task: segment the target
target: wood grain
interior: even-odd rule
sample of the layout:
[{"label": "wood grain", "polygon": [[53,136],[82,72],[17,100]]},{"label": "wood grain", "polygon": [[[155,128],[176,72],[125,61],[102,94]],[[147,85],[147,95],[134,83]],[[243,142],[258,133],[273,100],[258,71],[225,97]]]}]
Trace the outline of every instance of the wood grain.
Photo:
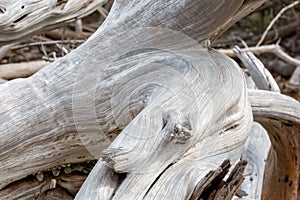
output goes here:
[{"label": "wood grain", "polygon": [[[66,56],[48,65],[30,78],[14,80],[0,85],[0,189],[30,174],[63,164],[80,162],[96,158],[101,158],[78,194],[77,199],[101,198],[106,199],[189,199],[197,185],[209,171],[214,170],[227,158],[234,164],[239,160],[252,125],[252,110],[255,119],[266,128],[272,143],[271,157],[267,164],[269,171],[265,173],[263,199],[297,199],[299,143],[299,102],[280,94],[269,92],[247,90],[243,73],[237,64],[229,58],[209,48],[209,40],[247,12],[238,12],[245,9],[249,12],[264,1],[236,1],[216,0],[208,2],[200,0],[168,1],[133,1],[116,0],[111,12],[102,26],[80,47]],[[126,174],[126,178],[117,176],[110,176],[111,172]],[[120,132],[111,144],[109,137]],[[16,22],[22,22],[25,17]]]}]

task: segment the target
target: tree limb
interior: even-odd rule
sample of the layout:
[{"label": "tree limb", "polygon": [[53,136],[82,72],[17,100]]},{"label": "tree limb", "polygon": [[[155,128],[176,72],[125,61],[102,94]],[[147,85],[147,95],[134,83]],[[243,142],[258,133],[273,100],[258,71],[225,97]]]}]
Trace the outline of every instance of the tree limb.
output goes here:
[{"label": "tree limb", "polygon": [[[243,48],[240,50],[243,52],[251,52],[255,54],[255,55],[259,55],[265,53],[273,53],[284,61],[292,65],[299,66],[300,66],[300,62],[299,60],[292,57],[285,53],[279,45],[272,44],[274,45],[266,45],[257,47],[253,47]],[[231,57],[235,57],[236,56],[233,50],[219,49],[218,50],[218,51],[227,55]]]}]

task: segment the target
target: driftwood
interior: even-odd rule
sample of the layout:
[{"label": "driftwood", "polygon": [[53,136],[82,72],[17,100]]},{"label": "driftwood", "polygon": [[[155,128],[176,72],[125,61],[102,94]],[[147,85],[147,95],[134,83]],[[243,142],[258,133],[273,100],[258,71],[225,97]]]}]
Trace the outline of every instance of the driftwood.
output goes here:
[{"label": "driftwood", "polygon": [[[285,181],[288,182],[289,173],[294,173],[299,174],[297,171],[299,165],[297,162],[285,163],[285,167],[281,166],[283,161],[295,158],[299,156],[294,150],[298,143],[297,133],[300,133],[299,123],[299,108],[295,107],[294,112],[289,112],[289,116],[287,118],[283,113],[289,109],[283,108],[271,111],[271,116],[264,116],[261,122],[268,131],[271,138],[275,138],[275,142],[271,140],[273,145],[272,149],[268,148],[270,142],[262,128],[255,124],[254,124],[253,129],[248,138],[245,147],[246,152],[241,157],[249,162],[249,166],[246,167],[246,172],[250,173],[250,181],[245,182],[242,186],[250,195],[251,198],[258,199],[261,197],[265,199],[296,199],[298,198],[296,186],[291,185],[296,181],[298,184],[299,179],[298,175],[292,177],[289,183],[289,187],[280,185],[281,184],[276,185],[277,182],[281,183],[280,177],[285,177]],[[255,84],[258,89],[269,90],[273,92],[281,92],[274,79],[269,72],[257,58],[250,52],[241,52],[239,48],[235,48],[234,50],[239,58],[243,61],[250,74]],[[266,159],[270,152],[270,157],[268,160],[266,169],[264,171],[265,164],[262,159]],[[265,175],[264,187],[268,189],[262,192],[261,184],[263,181],[263,175]],[[296,136],[292,138],[289,134],[292,132],[296,132]],[[285,103],[293,105],[294,102],[285,100]],[[282,139],[287,142],[281,147]],[[280,178],[274,181],[274,174],[276,178]],[[291,124],[285,123],[286,119]],[[276,127],[279,123],[281,127]],[[277,137],[281,137],[278,142]],[[275,168],[270,171],[270,167]],[[285,111],[282,113],[278,114],[278,112]],[[272,155],[275,151],[276,156]],[[277,191],[273,192],[276,187]],[[275,107],[283,107],[279,105]],[[260,147],[260,151],[256,149]],[[296,100],[296,105],[299,104]],[[253,111],[255,106],[252,106]],[[259,140],[254,138],[256,136]],[[258,117],[256,120],[260,120]],[[282,152],[288,152],[286,154]]]},{"label": "driftwood", "polygon": [[[247,161],[248,163],[245,169],[245,180],[241,186],[241,191],[250,199],[259,199],[262,195],[262,187],[264,175],[265,167],[265,161],[267,160],[270,150],[270,140],[268,135],[266,131],[260,124],[255,122],[252,127],[252,129],[246,141],[244,151],[242,155],[242,159]],[[245,71],[247,86],[248,89],[255,89],[266,90],[276,92],[281,92],[276,82],[268,70],[264,66],[261,61],[256,58],[252,52],[242,52],[237,46],[233,50],[246,67]]]},{"label": "driftwood", "polygon": [[78,0],[45,0],[41,1],[31,0],[1,0],[0,5],[0,30],[1,28],[0,37],[0,44],[10,43],[18,40],[23,39],[29,36],[43,31],[53,29],[59,27],[60,24],[69,22],[74,21],[79,18],[83,17],[89,14],[95,10],[106,2],[106,0],[84,0],[86,1]]},{"label": "driftwood", "polygon": [[[228,158],[233,165],[238,162],[242,154],[245,142],[252,127],[252,110],[255,119],[265,127],[271,139],[272,145],[271,156],[267,164],[270,170],[265,175],[263,195],[264,199],[297,199],[298,171],[298,142],[300,106],[298,102],[281,94],[263,91],[247,91],[243,73],[234,61],[207,46],[212,39],[232,23],[262,3],[264,1],[220,0],[206,1],[202,0],[166,1],[131,1],[117,0],[103,25],[78,49],[48,65],[30,78],[11,81],[0,86],[0,191],[5,192],[11,183],[29,175],[63,164],[74,163],[99,158],[98,162],[76,197],[78,199],[189,199],[198,191],[205,188],[199,187],[209,173],[219,167]],[[228,194],[227,198],[232,198],[240,181],[224,189],[221,195]],[[241,176],[233,175],[231,180],[242,180]],[[288,137],[290,131],[293,131],[293,137]],[[287,165],[282,166],[282,160]]]}]

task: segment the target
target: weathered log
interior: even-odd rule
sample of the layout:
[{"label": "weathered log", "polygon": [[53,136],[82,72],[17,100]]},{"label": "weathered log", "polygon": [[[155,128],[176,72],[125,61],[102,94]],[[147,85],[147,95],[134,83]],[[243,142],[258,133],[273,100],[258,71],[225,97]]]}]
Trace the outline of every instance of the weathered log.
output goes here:
[{"label": "weathered log", "polygon": [[[209,63],[211,62],[208,60],[205,68],[196,67],[196,65],[192,65],[190,66],[185,64],[184,60],[178,59],[171,54],[162,52],[155,53],[151,52],[146,52],[142,57],[142,54],[139,54],[135,57],[131,56],[130,63],[133,63],[134,58],[138,58],[137,63],[141,61],[139,59],[147,57],[151,58],[152,61],[158,59],[157,61],[161,62],[165,62],[167,64],[171,64],[171,67],[158,66],[147,63],[148,67],[141,65],[136,66],[137,71],[131,72],[131,70],[127,71],[121,71],[118,76],[118,71],[125,68],[123,67],[129,64],[122,60],[118,62],[120,63],[115,63],[113,71],[111,68],[104,71],[119,77],[117,80],[113,81],[104,77],[103,82],[99,84],[99,88],[97,93],[96,91],[96,99],[101,100],[101,98],[105,97],[105,94],[116,94],[116,96],[112,96],[112,99],[108,98],[102,100],[103,102],[99,101],[99,108],[97,108],[98,104],[94,105],[99,111],[98,113],[99,119],[103,120],[101,123],[103,130],[107,133],[109,132],[109,128],[111,129],[113,124],[116,124],[121,127],[129,121],[129,123],[131,119],[125,119],[132,114],[129,112],[135,112],[135,113],[147,104],[147,100],[142,104],[136,100],[141,99],[146,99],[152,96],[153,99],[158,98],[154,96],[153,89],[158,91],[157,95],[161,95],[162,90],[160,92],[158,85],[162,85],[170,90],[178,93],[175,97],[173,93],[168,93],[164,94],[164,98],[159,98],[155,101],[152,101],[153,105],[152,109],[156,109],[156,105],[161,105],[164,101],[168,100],[166,103],[166,108],[169,103],[176,105],[185,101],[190,102],[189,104],[194,107],[198,103],[197,98],[193,97],[187,98],[185,91],[180,87],[187,86],[184,79],[179,88],[178,89],[178,84],[174,84],[180,80],[174,79],[175,75],[181,79],[182,76],[178,76],[182,73],[189,73],[183,76],[190,76],[191,81],[198,81],[191,77],[194,76],[200,80],[202,80],[202,77],[209,76],[213,77],[219,75],[215,71],[220,71],[219,79],[223,76],[232,76],[232,74],[227,72],[227,65],[231,67],[236,70],[235,76],[240,76],[239,84],[236,84],[242,86],[240,82],[243,83],[242,76],[237,67],[232,61],[224,56],[217,53],[213,51],[203,50],[203,54],[199,54],[199,58],[204,59],[208,55],[210,55],[216,59],[220,59],[220,61],[214,60],[220,64],[216,66]],[[61,106],[59,99],[55,98],[56,94],[51,98],[54,102],[50,103],[48,97],[44,101],[46,102],[41,105],[38,101],[38,106],[35,99],[30,101],[30,99],[24,98],[19,101],[25,100],[26,104],[23,108],[28,106],[32,109],[33,108],[42,111],[39,115],[32,116],[36,125],[34,127],[27,123],[27,130],[20,134],[23,134],[24,140],[17,135],[12,136],[12,135],[3,134],[3,146],[2,144],[3,151],[3,155],[8,155],[2,157],[2,161],[6,160],[4,168],[9,171],[16,170],[14,173],[5,173],[10,175],[17,176],[17,173],[20,173],[20,169],[17,168],[22,166],[11,159],[12,163],[9,162],[11,153],[16,154],[14,160],[24,160],[22,158],[26,157],[28,151],[27,159],[31,153],[39,159],[34,164],[40,168],[43,167],[49,167],[55,163],[44,160],[46,159],[49,152],[49,157],[57,160],[61,157],[61,159],[66,159],[69,157],[65,155],[72,153],[71,149],[65,149],[65,153],[61,148],[53,149],[53,147],[59,147],[61,142],[70,142],[69,146],[73,147],[76,153],[80,153],[78,146],[73,145],[81,143],[78,137],[72,138],[75,133],[69,136],[62,130],[69,130],[75,129],[74,123],[71,118],[73,114],[76,125],[77,131],[83,133],[80,128],[84,125],[84,133],[88,130],[93,134],[85,136],[88,140],[89,141],[84,141],[88,148],[90,147],[94,148],[94,146],[98,145],[103,140],[103,144],[101,148],[104,148],[108,143],[106,138],[98,134],[100,130],[91,123],[90,119],[86,118],[87,113],[83,112],[79,112],[78,109],[83,109],[77,104],[83,101],[88,104],[85,98],[90,96],[85,94],[83,95],[79,93],[80,96],[74,96],[77,92],[75,89],[73,95],[68,93],[73,91],[73,89],[77,86],[66,83],[63,83],[68,80],[60,80],[63,82],[59,82],[55,79],[55,83],[58,84],[64,88],[64,95],[70,95],[69,99],[73,97],[73,113],[71,113],[69,113],[68,108],[60,108]],[[43,92],[36,92],[37,88],[43,88],[46,82],[31,82],[31,78],[32,79],[38,80],[38,77],[47,75],[51,77],[48,71],[41,70],[39,73],[28,79],[24,80],[15,80],[8,83],[2,87],[3,91],[7,90],[18,95],[20,94],[11,91],[15,89],[20,91],[27,90],[28,85],[23,86],[26,81],[30,81],[29,83],[33,84],[31,94],[38,94],[39,99],[44,96],[40,96]],[[201,95],[206,95],[202,97],[206,101],[211,101],[205,96],[213,94],[216,95],[222,95],[217,98],[227,99],[228,97],[229,102],[228,107],[224,107],[220,105],[222,109],[230,108],[233,103],[239,102],[240,95],[233,96],[234,89],[231,94],[226,97],[226,94],[218,92],[215,94],[211,92],[212,88],[204,86],[198,86],[194,88],[195,86],[191,85],[190,87],[191,91],[188,91],[192,94],[197,94],[201,91]],[[21,124],[23,115],[19,114],[21,119],[20,121],[16,115],[12,116],[6,116],[10,112],[2,114],[3,120],[7,120],[4,118],[10,117],[10,120],[2,124],[3,130],[8,130],[6,125],[14,121],[20,123],[14,123],[14,126],[10,128],[12,128],[12,133],[19,134],[15,131],[19,126],[24,128],[24,124]],[[20,153],[20,149],[15,148],[15,143],[9,142],[5,142],[10,138],[8,137],[19,138],[16,142],[20,142],[20,139],[26,144],[26,143],[30,146],[35,145],[35,148],[34,150],[30,148],[27,152],[25,147]],[[3,101],[3,110],[13,108],[12,104],[19,104],[15,101],[11,101],[7,98],[4,99],[8,102]],[[130,80],[135,81],[138,85],[143,82],[139,82],[138,80],[142,81],[145,79],[150,80],[150,84],[145,84],[138,88],[140,91],[139,93],[136,86],[131,83]],[[185,119],[178,118],[179,121],[177,123],[176,119],[172,119],[173,115],[170,119],[164,117],[166,121],[170,120],[170,128],[172,128],[173,124],[182,123],[181,120]],[[220,83],[217,87],[218,91],[222,87],[237,87],[229,81],[228,84],[230,85],[226,85],[225,79],[220,86]],[[29,171],[26,173],[33,173],[36,169],[32,164],[34,163],[27,161],[32,167],[24,169],[24,164],[22,167],[24,175],[24,170],[31,170],[31,172]],[[163,113],[159,114],[162,111],[158,110],[157,116],[158,123],[164,125],[160,123],[163,122]],[[29,145],[28,142],[33,142],[33,140],[28,139],[34,136],[37,137],[35,141],[38,141],[38,144],[32,143],[34,144]],[[75,84],[81,84],[80,80],[81,81],[92,81],[88,76],[87,79],[79,79]],[[108,119],[109,121],[103,121],[107,120],[101,116],[103,111],[105,115],[111,115]],[[90,86],[86,82],[80,86],[84,86],[86,92]],[[117,105],[121,98],[125,101],[125,105]],[[208,120],[202,119],[202,126],[207,126]],[[224,72],[217,70],[217,66],[224,66]],[[20,82],[20,88],[16,87],[11,87],[11,84],[15,84]],[[132,103],[128,105],[126,103],[126,96],[129,101],[132,97]],[[215,84],[218,79],[212,78],[211,77],[210,81]],[[215,117],[212,116],[208,119],[218,120],[219,117],[215,116]],[[44,110],[43,107],[47,101],[48,109]],[[176,104],[176,99],[180,98],[185,98]],[[60,160],[60,162],[72,162],[72,160]],[[128,111],[123,109],[124,106],[131,109]],[[66,122],[60,121],[62,117],[63,120],[71,120]],[[69,66],[67,65],[60,65],[61,68]],[[209,104],[205,103],[207,109],[209,109]],[[52,134],[56,132],[56,136],[54,139]],[[70,158],[74,159],[74,155],[70,154]],[[100,153],[101,149],[98,148],[96,152]],[[211,104],[216,109],[217,104]],[[44,143],[48,144],[49,146],[47,149]],[[24,135],[25,132],[31,133],[28,135]],[[47,166],[39,162],[47,163],[48,162]],[[162,79],[159,74],[164,74]],[[62,106],[67,106],[64,101]],[[40,132],[37,132],[37,125],[39,125],[38,130]],[[202,75],[199,77],[200,69]],[[97,143],[93,146],[90,145],[94,143],[92,142]],[[180,64],[180,69],[176,64]],[[241,103],[245,101],[243,97]],[[169,108],[175,109],[175,113],[177,109],[171,107]],[[203,117],[198,116],[198,120]],[[48,121],[44,121],[46,116]],[[47,133],[47,129],[52,130]],[[90,109],[89,104],[86,108]],[[242,106],[240,107],[247,108],[247,106]],[[225,119],[230,121],[226,122],[227,123],[231,122],[229,119]],[[62,59],[60,60],[63,62],[66,60]],[[174,59],[172,62],[168,59]],[[241,88],[237,91],[243,91]],[[16,97],[11,96],[13,100]],[[45,149],[43,151],[39,150],[43,148]],[[222,91],[224,92],[227,90],[223,89]],[[171,100],[174,96],[175,100]],[[176,113],[175,117],[179,117]],[[49,66],[48,70],[52,69]],[[114,89],[119,90],[114,92]],[[77,115],[80,114],[83,118]],[[62,133],[62,136],[57,135]],[[81,133],[80,137],[84,136]],[[90,151],[95,152],[95,149]],[[167,59],[166,61],[160,59]],[[238,98],[235,100],[231,98]],[[195,113],[196,116],[200,114]],[[103,129],[107,127],[108,130]],[[58,93],[61,94],[62,90]],[[220,63],[221,59],[223,63]],[[208,115],[204,116],[208,118]],[[79,121],[83,119],[85,121]],[[65,126],[69,124],[69,127]],[[50,82],[48,85],[52,84]],[[81,89],[80,87],[76,89]],[[61,147],[66,147],[66,145]],[[35,149],[38,151],[36,153]],[[236,105],[241,106],[239,104]],[[108,114],[106,110],[108,110]],[[160,115],[162,117],[158,117]],[[40,133],[44,132],[44,134]],[[209,90],[206,92],[204,91]],[[125,114],[121,113],[124,112]],[[171,121],[176,120],[173,122]]]},{"label": "weathered log", "polygon": [[[252,106],[254,108],[254,113],[255,119],[263,119],[266,115],[266,113],[271,114],[275,109],[277,113],[281,112],[280,116],[290,116],[296,113],[299,108],[299,103],[296,102],[291,99],[279,94],[274,94],[273,93],[274,97],[269,99],[270,94],[267,92],[257,91],[252,91],[251,89],[250,94],[250,99]],[[268,177],[265,181],[273,177],[272,171],[271,173],[270,171],[270,177]],[[109,176],[113,173],[107,173],[100,177],[105,177],[105,175]],[[90,175],[95,178],[95,181],[99,181],[100,179],[99,180],[96,176]],[[106,184],[106,190],[109,189],[109,184]],[[66,149],[70,147],[66,144],[62,143],[62,145],[66,145]],[[33,162],[33,164],[36,160],[34,158],[30,158]],[[246,181],[253,184],[253,181],[250,180]],[[249,178],[246,175],[246,180],[251,178],[251,174]],[[294,113],[290,111],[293,110],[296,109]],[[271,170],[267,167],[267,171]],[[278,190],[278,192],[282,192],[282,190]],[[272,189],[271,193],[275,192]],[[255,177],[253,177],[254,182],[255,181]],[[255,92],[255,95],[251,93]],[[93,184],[96,184],[96,182],[93,182]],[[282,102],[286,102],[287,103],[282,103]],[[54,161],[55,163],[58,161]],[[4,174],[0,176],[4,176]],[[6,187],[6,189],[4,191],[8,189]],[[275,191],[278,189],[277,187]],[[272,102],[272,104],[269,103]],[[288,112],[286,111],[289,110]],[[290,133],[285,133],[288,134]],[[21,164],[23,163],[18,163]],[[273,194],[276,195],[278,194]]]},{"label": "weathered log", "polygon": [[[270,129],[264,120],[267,118],[272,117],[279,122],[284,119],[289,118],[293,121],[289,122],[299,127],[299,122],[300,104],[296,101],[289,97],[283,95],[270,92],[258,91],[250,90],[249,95],[254,115],[256,120],[264,125],[268,131]],[[278,186],[279,187],[274,188],[272,184],[271,185],[267,185],[268,191],[267,193],[264,189],[263,195],[269,194],[273,196],[264,199],[281,199],[287,193],[292,189]],[[277,172],[275,167],[271,172],[269,176],[265,177],[264,184],[270,184],[268,180],[272,179],[276,173],[280,173],[279,175],[282,175],[281,172]],[[298,164],[297,162],[291,162],[289,163],[285,162],[286,167],[284,168],[295,168]],[[95,193],[101,190],[102,186],[97,189],[97,184],[96,186],[94,181],[93,184],[85,184],[91,186],[93,185],[94,189],[88,188]],[[278,159],[283,159],[292,156],[294,154],[278,154]],[[280,134],[283,135],[288,135],[289,131],[284,128]],[[288,148],[288,145],[280,148],[276,147],[276,151],[282,152],[284,150],[281,148]],[[88,194],[93,195],[87,191],[84,196],[88,198]],[[271,131],[269,136],[272,137],[275,133]],[[297,183],[297,178],[294,177],[291,181],[296,181]],[[298,199],[294,195],[291,199]],[[298,128],[295,133],[300,133]],[[260,190],[259,184],[256,189]],[[295,142],[294,138],[291,138],[292,141]],[[294,172],[298,172],[298,170],[294,169]],[[102,195],[100,199],[105,199]],[[267,167],[267,171],[271,170]],[[281,165],[281,164],[276,162],[276,164]],[[281,126],[284,127],[285,123]],[[290,152],[293,148],[292,146]],[[272,158],[272,163],[274,160]],[[90,177],[95,177],[94,175]],[[89,178],[86,180],[89,181]]]},{"label": "weathered log", "polygon": [[[116,172],[127,173],[127,177],[118,188],[114,195],[113,199],[185,199],[189,198],[199,180],[211,170],[215,169],[225,159],[229,158],[233,164],[239,160],[243,145],[251,126],[251,113],[246,98],[245,87],[242,74],[234,62],[220,54],[211,50],[200,51],[196,54],[186,48],[189,56],[181,55],[182,59],[188,61],[186,65],[173,57],[174,62],[171,66],[180,71],[167,70],[164,74],[165,88],[157,88],[158,93],[153,93],[148,104],[120,134],[104,152],[100,161],[112,167]],[[129,94],[132,83],[122,81],[118,87],[118,94],[122,95],[123,91]],[[143,55],[139,54],[136,58],[150,58],[155,64],[156,59],[168,58],[159,53],[159,58],[148,53]],[[147,68],[154,72],[157,66],[148,63]],[[100,197],[84,194],[86,198],[92,199]],[[130,63],[135,64],[135,57],[131,57]],[[189,83],[182,77],[189,77]],[[119,62],[127,65],[124,59]],[[204,84],[197,85],[197,81]],[[185,187],[188,182],[190,187]],[[176,63],[181,64],[177,68]],[[159,68],[165,68],[162,64]],[[93,183],[93,187],[99,187]],[[157,85],[160,80],[156,80]],[[216,125],[210,127],[212,123]],[[181,184],[171,184],[177,182]],[[208,112],[212,110],[216,112]]]},{"label": "weathered log", "polygon": [[[119,0],[114,5],[111,13],[104,24],[86,43],[70,54],[48,66],[29,79],[11,81],[0,87],[1,102],[0,113],[1,168],[0,172],[1,182],[0,188],[29,174],[65,163],[84,161],[94,157],[99,158],[102,152],[110,143],[109,136],[124,129],[103,155],[78,197],[83,194],[85,198],[104,195],[108,198],[114,194],[115,199],[130,197],[160,199],[174,197],[181,199],[188,198],[207,172],[216,168],[226,158],[230,158],[233,163],[238,160],[245,140],[251,127],[251,111],[248,103],[243,77],[236,64],[225,56],[197,44],[192,38],[206,45],[216,29],[235,18],[234,14],[243,6],[242,1],[183,1],[179,4],[172,4],[172,1],[150,1],[134,2],[125,5],[125,1]],[[262,92],[249,92],[256,119],[268,129],[268,123],[274,123],[263,118],[275,115],[275,121],[290,120],[295,128],[299,123],[299,104],[282,95]],[[265,186],[269,191],[280,189],[282,197],[288,192],[292,192],[291,198],[297,198],[295,187],[297,181],[293,182],[291,188],[281,187],[281,183],[269,184],[270,176],[266,176]],[[112,170],[128,174],[120,185],[120,179],[114,180],[109,176]],[[298,154],[289,149],[287,154],[277,153],[278,160],[288,156]],[[287,162],[289,168],[296,174],[298,164]],[[140,183],[138,191],[130,190],[136,183]],[[293,110],[281,104],[282,101],[290,103]],[[281,151],[283,147],[274,144],[275,152]],[[283,173],[274,167],[273,171],[281,177]],[[159,12],[162,8],[171,9],[173,12]],[[173,184],[179,179],[183,184],[177,187]],[[291,174],[288,180],[295,180],[298,176]],[[195,11],[205,7],[209,9],[199,13]],[[165,181],[173,183],[162,189]],[[271,139],[278,131],[270,131]],[[281,164],[272,159],[273,166]],[[154,25],[161,28],[145,28]],[[99,173],[104,179],[96,179]],[[181,31],[185,36],[175,31]],[[100,194],[98,190],[106,192]],[[258,1],[245,1],[250,3]],[[157,15],[153,18],[155,11]]]},{"label": "weathered log", "polygon": [[31,0],[2,0],[0,3],[0,45],[14,42],[40,32],[56,28],[61,24],[73,21],[77,19],[85,16],[96,10],[100,6],[104,4],[107,0],[84,0],[86,1],[78,0],[45,0],[41,1]]},{"label": "weathered log", "polygon": [[[126,69],[122,63],[106,68],[113,61],[124,54],[129,52],[141,47],[158,47],[162,49],[170,48],[174,41],[179,42],[175,48],[194,45],[188,38],[169,38],[174,33],[160,34],[161,29],[147,29],[148,33],[145,36],[145,30],[140,30],[140,34],[128,32],[134,28],[141,27],[157,26],[181,31],[187,35],[200,41],[205,42],[215,29],[231,18],[242,5],[242,1],[215,1],[208,3],[204,1],[187,1],[176,4],[172,4],[172,1],[164,2],[145,1],[126,4],[122,1],[117,1],[103,26],[89,39],[87,43],[65,57],[53,63],[29,79],[12,81],[1,87],[1,113],[0,117],[1,123],[1,152],[2,172],[1,188],[11,182],[34,172],[53,167],[59,164],[77,162],[93,158],[85,149],[84,145],[98,157],[103,149],[109,144],[108,135],[124,128],[131,120],[146,104],[149,97],[157,88],[152,85],[151,80],[165,86],[167,77],[177,76],[189,68],[178,66],[186,63],[179,59],[172,67],[164,68],[157,67],[136,69],[135,73],[131,73],[131,68]],[[96,115],[98,119],[96,125],[93,120],[93,116],[76,109],[72,111],[72,97],[73,99],[73,106],[81,101],[88,106],[82,110],[89,110],[91,100],[85,101],[89,94],[95,95],[96,103]],[[146,84],[136,93],[136,86],[131,86],[120,97],[121,85],[129,80],[135,81],[138,86],[141,81],[148,80],[150,85]],[[173,13],[162,12],[154,18],[152,12],[160,11],[163,5],[174,5]],[[94,75],[100,73],[102,76],[95,90],[93,89],[96,85],[90,88],[88,84],[98,79]],[[129,105],[130,110],[124,110],[128,105],[118,105],[120,100],[125,98],[132,101]],[[74,82],[79,86],[84,86],[83,91],[79,91],[80,87],[74,90]],[[158,59],[163,60],[173,56],[165,55]],[[218,57],[219,55],[212,51],[209,55]],[[197,12],[204,7],[209,8],[201,12]],[[178,13],[185,13],[182,17],[178,18]],[[221,56],[222,64],[227,58]],[[165,42],[161,43],[161,39],[169,39]],[[130,96],[131,88],[135,93]],[[81,76],[80,80],[76,80],[76,76]],[[145,5],[149,9],[142,9]],[[210,8],[217,8],[211,12]],[[119,95],[115,98],[111,94]],[[77,135],[77,131],[84,134]],[[134,77],[140,77],[136,81]],[[75,128],[74,118],[77,124]],[[121,53],[120,49],[125,49]],[[143,99],[147,100],[141,103]]]},{"label": "weathered log", "polygon": [[[248,198],[253,200],[261,198],[262,191],[262,187],[264,175],[265,163],[268,157],[270,150],[270,140],[268,135],[265,129],[258,123],[254,123],[252,129],[246,142],[244,151],[242,155],[242,159],[247,161],[247,165],[245,169],[245,180],[241,186],[241,190]],[[279,87],[274,79],[268,70],[264,66],[261,61],[256,58],[251,52],[242,52],[237,46],[233,50],[246,67],[248,73],[245,73],[247,82],[247,88],[252,89],[269,90],[275,92],[280,92]]]}]

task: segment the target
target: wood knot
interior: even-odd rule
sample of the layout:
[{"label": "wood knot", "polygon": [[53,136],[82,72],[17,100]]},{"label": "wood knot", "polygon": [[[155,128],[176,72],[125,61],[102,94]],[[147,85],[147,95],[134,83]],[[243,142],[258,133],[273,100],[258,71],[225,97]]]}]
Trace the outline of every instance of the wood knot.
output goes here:
[{"label": "wood knot", "polygon": [[191,131],[192,129],[190,123],[186,122],[188,123],[182,123],[184,124],[177,123],[174,125],[174,129],[171,135],[171,137],[173,137],[177,139],[179,143],[183,143],[192,137],[192,133]]}]

